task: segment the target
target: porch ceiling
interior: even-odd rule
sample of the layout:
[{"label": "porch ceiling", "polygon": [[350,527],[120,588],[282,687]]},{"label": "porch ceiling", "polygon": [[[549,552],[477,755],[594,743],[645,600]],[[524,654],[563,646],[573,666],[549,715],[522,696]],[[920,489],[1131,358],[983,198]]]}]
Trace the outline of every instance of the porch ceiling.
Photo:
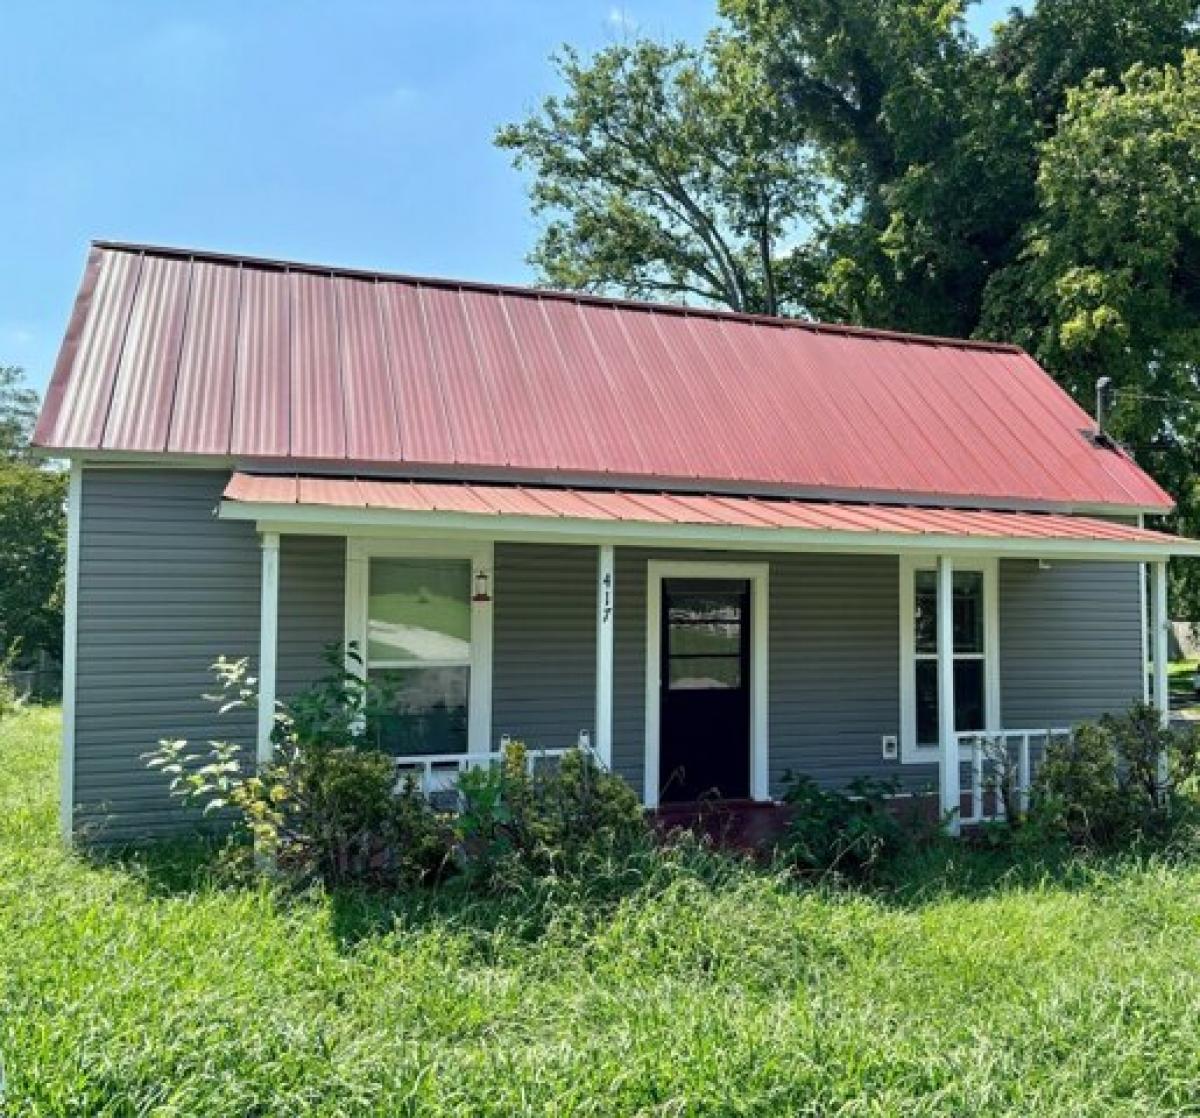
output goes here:
[{"label": "porch ceiling", "polygon": [[753,497],[550,487],[238,473],[228,482],[220,512],[222,518],[252,520],[284,530],[399,528],[484,533],[501,538],[554,537],[563,540],[779,548],[783,547],[902,551],[944,549],[1037,555],[1077,554],[1086,558],[1163,558],[1170,555],[1200,555],[1200,541],[1094,518],[1060,514],[821,502]]}]

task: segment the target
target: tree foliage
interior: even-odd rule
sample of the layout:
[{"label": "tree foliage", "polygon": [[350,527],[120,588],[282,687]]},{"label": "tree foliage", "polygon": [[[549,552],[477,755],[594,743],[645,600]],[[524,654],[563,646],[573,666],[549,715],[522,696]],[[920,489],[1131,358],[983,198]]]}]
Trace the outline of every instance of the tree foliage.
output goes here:
[{"label": "tree foliage", "polygon": [[[1196,475],[1200,452],[1200,52],[1188,51],[1179,65],[1132,67],[1116,87],[1095,76],[1070,93],[1057,130],[1041,147],[1037,217],[1025,230],[1020,260],[992,278],[983,329],[1018,340],[1045,363],[1078,398],[1085,398],[1099,375],[1111,376],[1117,392],[1110,427],[1177,497],[1182,525],[1194,533],[1200,525],[1200,500]],[[1197,575],[1184,567],[1177,573],[1190,610],[1200,603]]]},{"label": "tree foliage", "polygon": [[42,649],[56,658],[61,655],[62,632],[64,535],[63,512],[66,485],[64,474],[17,463],[0,464],[0,652],[17,645],[24,656]]},{"label": "tree foliage", "polygon": [[0,658],[17,656],[28,657],[41,650],[56,658],[61,655],[63,615],[64,515],[66,480],[61,472],[44,468],[30,450],[29,441],[37,414],[38,394],[24,386],[22,369],[0,366]]},{"label": "tree foliage", "polygon": [[496,143],[514,153],[516,164],[533,171],[533,208],[549,218],[532,258],[547,281],[559,286],[677,300],[686,297],[724,304],[737,310],[773,313],[799,309],[790,272],[791,250],[804,222],[815,215],[817,177],[804,134],[791,126],[750,45],[715,35],[701,49],[643,41],[611,47],[586,62],[569,47],[556,60],[567,93],[549,98],[527,121],[500,129]]},{"label": "tree foliage", "polygon": [[[1200,534],[1200,501],[1195,482],[1200,398],[1196,374],[1200,217],[1197,213],[1196,48],[1200,47],[1200,0],[1043,0],[1009,12],[985,43],[970,35],[964,17],[972,0],[717,0],[723,25],[701,52],[640,41],[583,59],[569,52],[560,73],[567,90],[499,139],[532,174],[533,205],[548,219],[532,258],[546,281],[562,286],[701,299],[737,309],[775,310],[878,327],[1021,342],[1087,407],[1097,376],[1111,376],[1119,389],[1113,431],[1180,501],[1179,527]],[[768,252],[756,255],[751,184],[768,184],[780,199],[794,193],[794,209],[774,212]],[[721,248],[670,213],[682,190],[734,246]],[[1200,613],[1200,574],[1194,590],[1176,579],[1177,606]]]},{"label": "tree foliage", "polygon": [[0,461],[31,461],[29,445],[38,411],[38,397],[36,392],[24,386],[24,370],[17,366],[0,366]]}]

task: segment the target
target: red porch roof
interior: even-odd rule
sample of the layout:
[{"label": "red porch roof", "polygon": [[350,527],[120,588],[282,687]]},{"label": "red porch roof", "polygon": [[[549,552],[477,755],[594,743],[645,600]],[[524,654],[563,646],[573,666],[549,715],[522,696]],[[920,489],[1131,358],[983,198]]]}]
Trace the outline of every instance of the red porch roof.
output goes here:
[{"label": "red porch roof", "polygon": [[1168,509],[1172,500],[1125,453],[1088,441],[1089,417],[1026,354],[1012,347],[936,339],[526,289],[367,273],[105,242],[93,247],[34,441],[48,450],[77,453],[213,456],[234,462],[348,468],[364,473],[437,472],[465,477],[628,483],[649,479],[675,489],[713,487],[833,498]]},{"label": "red porch roof", "polygon": [[416,513],[453,513],[482,518],[511,517],[675,526],[682,525],[754,529],[761,533],[784,529],[821,533],[1032,541],[1054,541],[1143,545],[1153,551],[1200,553],[1200,544],[1163,533],[1094,518],[1053,514],[818,502],[794,500],[634,491],[559,488],[235,473],[225,491],[225,500],[250,506],[271,506],[285,517],[289,507],[310,506]]}]

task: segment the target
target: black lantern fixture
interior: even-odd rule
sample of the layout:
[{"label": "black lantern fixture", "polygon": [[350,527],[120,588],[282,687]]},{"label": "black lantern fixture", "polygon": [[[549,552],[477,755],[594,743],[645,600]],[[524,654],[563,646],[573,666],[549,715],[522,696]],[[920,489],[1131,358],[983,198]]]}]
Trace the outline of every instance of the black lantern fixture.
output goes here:
[{"label": "black lantern fixture", "polygon": [[476,603],[489,603],[492,599],[489,590],[489,576],[485,570],[481,569],[475,573],[474,580],[474,592],[472,600]]}]

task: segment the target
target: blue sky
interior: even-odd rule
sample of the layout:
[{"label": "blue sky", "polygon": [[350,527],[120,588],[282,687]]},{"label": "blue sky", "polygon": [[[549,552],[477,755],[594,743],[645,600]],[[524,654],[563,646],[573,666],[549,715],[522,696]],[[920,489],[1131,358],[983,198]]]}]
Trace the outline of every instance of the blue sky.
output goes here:
[{"label": "blue sky", "polygon": [[[461,0],[288,0],[181,2],[10,0],[0,10],[0,39],[6,46],[0,89],[0,364],[23,364],[35,386],[42,389],[52,367],[90,237],[100,237],[209,248],[362,267],[514,282],[530,279],[524,258],[535,237],[521,178],[490,142],[496,125],[525,116],[555,84],[547,56],[564,41],[588,51],[636,33],[697,40],[712,23],[715,0]],[[973,11],[972,24],[983,32],[1008,5],[987,0]]]}]

